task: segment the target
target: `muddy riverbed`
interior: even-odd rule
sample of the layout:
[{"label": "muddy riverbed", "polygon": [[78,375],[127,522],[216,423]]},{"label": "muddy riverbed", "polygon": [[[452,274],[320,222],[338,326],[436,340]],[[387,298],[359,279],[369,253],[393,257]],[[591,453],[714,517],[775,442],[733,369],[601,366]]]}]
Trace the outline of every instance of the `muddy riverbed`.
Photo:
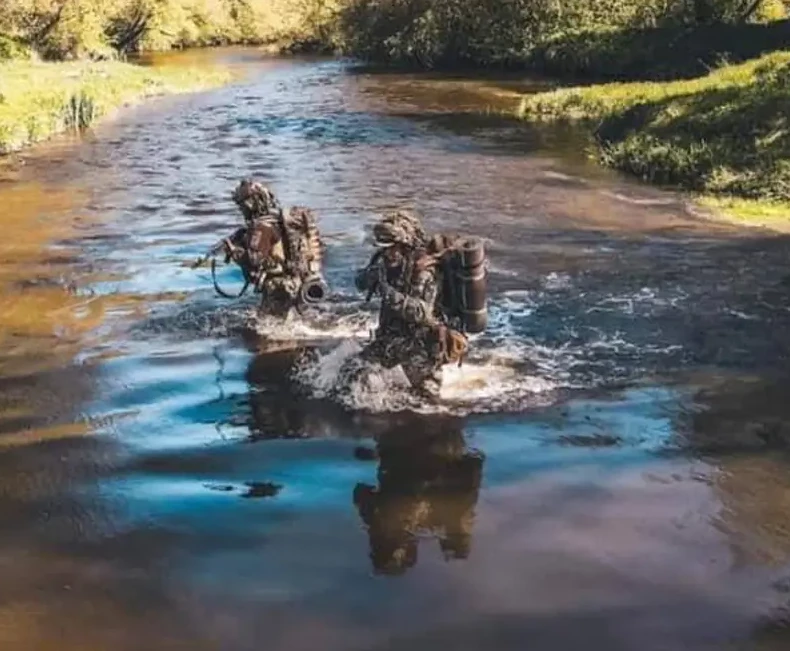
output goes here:
[{"label": "muddy riverbed", "polygon": [[[512,78],[497,80],[371,72],[342,61],[264,58],[253,51],[229,50],[164,57],[167,63],[221,60],[244,74],[230,87],[129,108],[78,141],[64,139],[4,161],[0,169],[0,342],[0,649],[24,651],[457,649],[540,650],[788,649],[785,609],[790,605],[790,373],[790,239],[695,218],[678,196],[630,183],[585,161],[583,137],[569,129],[537,130],[493,116],[538,84]],[[419,209],[429,230],[462,230],[488,239],[491,329],[476,339],[466,365],[447,369],[440,405],[424,405],[409,395],[399,372],[382,374],[377,385],[338,404],[327,398],[340,363],[360,349],[376,316],[353,289],[351,270],[368,256],[367,229],[380,211],[401,205]],[[230,302],[214,295],[208,272],[184,267],[238,223],[230,191],[245,174],[268,181],[284,203],[312,206],[327,240],[326,271],[333,295],[326,306],[286,325],[255,320],[252,300]],[[227,269],[220,279],[231,288],[239,276]]]}]

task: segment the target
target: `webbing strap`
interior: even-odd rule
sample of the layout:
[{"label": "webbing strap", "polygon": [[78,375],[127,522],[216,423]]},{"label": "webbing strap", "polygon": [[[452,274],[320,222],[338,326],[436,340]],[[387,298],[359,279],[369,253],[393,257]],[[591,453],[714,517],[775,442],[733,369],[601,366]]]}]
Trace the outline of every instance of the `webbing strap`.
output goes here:
[{"label": "webbing strap", "polygon": [[215,290],[220,296],[231,299],[239,298],[244,295],[249,287],[250,283],[249,279],[247,279],[245,273],[245,282],[238,294],[230,294],[225,292],[219,285],[216,276],[216,257],[213,257],[211,263],[211,271],[213,283]]}]

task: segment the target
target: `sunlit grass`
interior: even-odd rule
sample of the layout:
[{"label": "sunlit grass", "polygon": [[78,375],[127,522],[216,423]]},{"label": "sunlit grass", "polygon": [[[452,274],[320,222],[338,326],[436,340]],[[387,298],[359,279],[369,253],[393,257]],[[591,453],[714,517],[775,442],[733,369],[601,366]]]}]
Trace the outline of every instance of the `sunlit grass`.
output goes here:
[{"label": "sunlit grass", "polygon": [[619,82],[567,88],[523,97],[518,114],[521,118],[556,120],[566,119],[598,121],[623,114],[628,109],[651,102],[665,101],[669,99],[681,98],[722,89],[748,89],[755,84],[759,72],[777,69],[790,63],[790,51],[781,51],[738,65],[723,67],[704,77],[666,82]]},{"label": "sunlit grass", "polygon": [[48,63],[13,61],[0,64],[0,153],[6,153],[72,129],[87,127],[114,109],[150,96],[198,90],[223,83],[230,78],[230,72],[218,69],[188,69],[177,67],[147,68],[119,62],[84,62]]},{"label": "sunlit grass", "polygon": [[696,202],[707,209],[717,218],[744,225],[767,228],[784,232],[790,232],[790,202],[770,202],[759,200],[718,197],[709,195],[697,197]]}]

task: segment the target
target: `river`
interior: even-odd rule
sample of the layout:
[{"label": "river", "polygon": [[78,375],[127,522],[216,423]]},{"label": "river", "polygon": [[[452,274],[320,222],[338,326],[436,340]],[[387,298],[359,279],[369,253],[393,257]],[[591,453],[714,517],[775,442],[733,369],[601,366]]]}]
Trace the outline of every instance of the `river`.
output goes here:
[{"label": "river", "polygon": [[[790,643],[790,466],[788,462],[788,345],[790,341],[790,242],[784,237],[696,218],[679,196],[629,182],[587,161],[584,138],[570,128],[534,129],[496,116],[540,82],[370,71],[340,60],[267,58],[246,49],[155,56],[152,65],[221,61],[244,74],[230,87],[129,107],[78,140],[63,138],[5,160],[0,168],[0,296],[0,522],[0,648],[17,651],[160,650],[544,649],[549,650],[786,649]],[[461,368],[447,368],[440,404],[427,407],[409,395],[397,371],[339,404],[327,397],[340,363],[358,350],[375,323],[374,308],[353,290],[352,271],[368,257],[367,230],[380,211],[404,205],[420,210],[430,231],[460,231],[485,237],[489,251],[490,329],[473,341],[471,356]],[[288,325],[260,322],[253,316],[254,298],[231,302],[214,295],[208,272],[185,266],[239,222],[229,193],[246,174],[266,180],[284,203],[314,208],[327,244],[325,263],[332,296],[328,305]],[[235,287],[239,276],[223,269],[221,282]]]}]

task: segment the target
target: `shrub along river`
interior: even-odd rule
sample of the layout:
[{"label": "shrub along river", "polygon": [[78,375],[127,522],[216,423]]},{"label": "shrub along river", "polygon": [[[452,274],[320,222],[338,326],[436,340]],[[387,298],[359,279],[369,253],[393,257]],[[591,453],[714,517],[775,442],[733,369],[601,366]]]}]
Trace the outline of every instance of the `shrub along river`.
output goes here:
[{"label": "shrub along river", "polygon": [[[703,220],[688,212],[681,197],[633,184],[584,162],[585,141],[568,128],[535,130],[484,112],[514,106],[529,82],[372,72],[338,60],[263,58],[253,51],[232,49],[166,56],[170,63],[220,60],[245,75],[224,89],[158,100],[123,112],[77,141],[64,138],[6,160],[0,170],[0,342],[0,648],[27,651],[135,650],[563,649],[786,649],[790,641],[784,618],[790,590],[790,496],[788,366],[790,335],[790,242],[784,237]],[[327,397],[340,363],[358,350],[375,323],[375,308],[353,289],[353,270],[368,257],[367,229],[380,211],[404,205],[418,209],[430,231],[461,231],[488,239],[491,328],[475,339],[466,365],[447,369],[441,402],[429,407],[411,398],[398,371],[380,375],[378,385],[337,404]],[[328,305],[286,325],[256,321],[253,298],[230,302],[214,295],[208,272],[184,266],[240,222],[229,193],[246,174],[268,182],[283,202],[313,207],[326,240],[325,271],[333,293]],[[228,268],[220,281],[233,288],[239,276]]]}]

